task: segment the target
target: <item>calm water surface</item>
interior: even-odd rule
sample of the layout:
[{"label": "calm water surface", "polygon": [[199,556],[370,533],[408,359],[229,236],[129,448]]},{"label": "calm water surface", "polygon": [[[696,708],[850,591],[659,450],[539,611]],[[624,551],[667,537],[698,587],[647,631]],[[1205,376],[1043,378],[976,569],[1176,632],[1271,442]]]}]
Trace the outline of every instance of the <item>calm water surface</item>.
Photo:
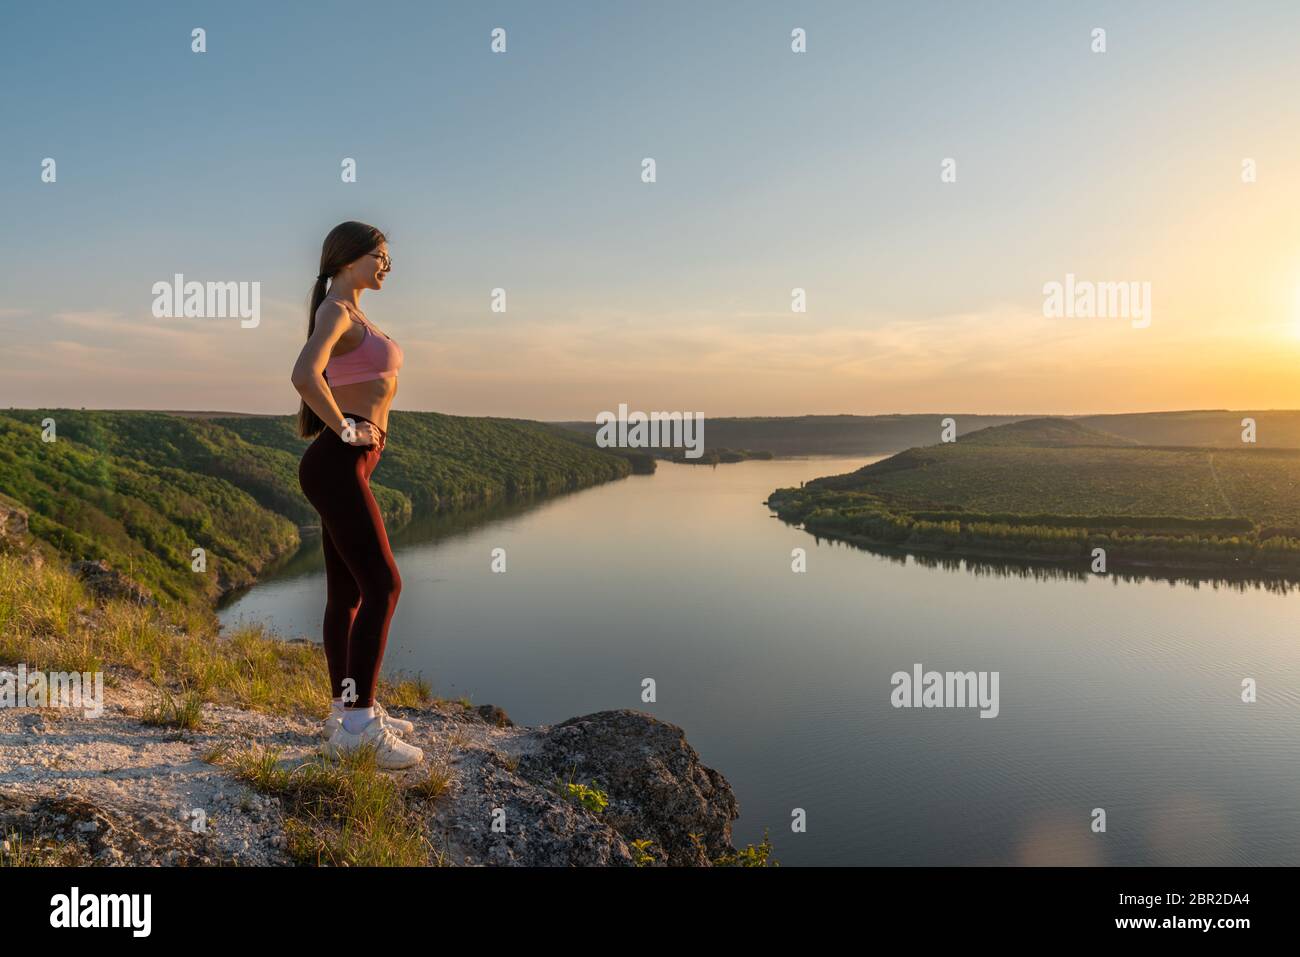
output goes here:
[{"label": "calm water surface", "polygon": [[[405,586],[390,631],[386,670],[423,673],[439,695],[501,705],[518,723],[552,723],[601,709],[640,708],[681,726],[704,761],[727,776],[741,804],[735,843],[757,842],[768,827],[782,864],[1300,864],[1300,596],[1256,588],[1034,574],[1010,568],[937,567],[821,540],[774,518],[762,502],[774,488],[852,470],[875,458],[810,458],[708,467],[662,464],[654,476],[637,476],[532,506],[420,521],[391,536]],[[259,620],[288,636],[318,637],[326,587],[318,539],[292,561],[221,611],[223,624]],[[919,662],[928,670],[1000,672],[1000,715],[989,721],[972,709],[894,709],[890,676]],[[507,573],[490,572],[491,549],[506,549]],[[794,547],[807,548],[807,573],[790,571]],[[1239,700],[1246,676],[1258,682],[1257,704]],[[644,677],[657,680],[657,703],[639,699]],[[790,833],[794,808],[807,812],[807,833]],[[1090,831],[1092,808],[1107,813],[1106,834]]]}]

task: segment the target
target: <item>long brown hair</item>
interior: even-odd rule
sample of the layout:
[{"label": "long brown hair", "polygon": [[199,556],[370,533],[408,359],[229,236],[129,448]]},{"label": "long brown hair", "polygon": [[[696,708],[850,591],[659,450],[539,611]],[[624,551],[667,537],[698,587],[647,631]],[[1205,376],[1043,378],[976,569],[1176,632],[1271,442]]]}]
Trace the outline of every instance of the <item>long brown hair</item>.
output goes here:
[{"label": "long brown hair", "polygon": [[[338,225],[331,230],[323,242],[318,277],[311,293],[307,334],[309,340],[314,331],[316,311],[326,297],[326,283],[343,267],[369,253],[386,240],[385,234],[373,226],[355,221],[348,221]],[[299,409],[297,427],[299,435],[304,438],[310,438],[318,434],[325,427],[324,423],[303,400]]]}]

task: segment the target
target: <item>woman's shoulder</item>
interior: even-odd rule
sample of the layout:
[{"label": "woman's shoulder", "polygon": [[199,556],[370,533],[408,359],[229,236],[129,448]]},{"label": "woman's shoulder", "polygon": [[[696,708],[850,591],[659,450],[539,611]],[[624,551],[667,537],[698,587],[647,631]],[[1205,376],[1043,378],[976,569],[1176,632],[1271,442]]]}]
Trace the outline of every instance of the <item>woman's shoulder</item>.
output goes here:
[{"label": "woman's shoulder", "polygon": [[342,300],[328,296],[320,303],[315,313],[317,320],[332,319],[343,317],[359,319],[349,304]]}]

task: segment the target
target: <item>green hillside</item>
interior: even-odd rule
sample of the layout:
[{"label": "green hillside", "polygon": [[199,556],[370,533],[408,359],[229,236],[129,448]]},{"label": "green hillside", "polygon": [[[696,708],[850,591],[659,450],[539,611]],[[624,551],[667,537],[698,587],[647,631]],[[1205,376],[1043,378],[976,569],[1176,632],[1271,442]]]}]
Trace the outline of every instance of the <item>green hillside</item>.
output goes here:
[{"label": "green hillside", "polygon": [[[214,598],[224,589],[251,581],[252,572],[298,544],[295,522],[261,504],[244,489],[189,462],[203,463],[208,453],[171,447],[164,429],[154,442],[145,423],[132,423],[129,440],[113,432],[119,414],[75,413],[62,410],[51,412],[13,412],[0,414],[0,491],[27,510],[31,532],[70,558],[100,558],[151,589],[160,600],[189,601]],[[207,550],[207,573],[191,572],[191,552],[197,546]],[[48,415],[56,420],[57,441],[43,442],[40,421]]]},{"label": "green hillside", "polygon": [[[543,495],[599,483],[631,474],[623,459],[557,436],[554,429],[542,423],[509,419],[459,417],[434,412],[391,412],[388,424],[389,440],[372,479],[372,487],[379,485],[400,493],[415,510],[459,508],[510,497]],[[308,442],[297,437],[291,417],[228,417],[208,420],[214,425],[234,434],[249,443],[287,453],[292,462],[295,490],[297,463]]]},{"label": "green hillside", "polygon": [[971,433],[953,443],[914,448],[847,474],[814,480],[797,489],[777,489],[767,503],[783,518],[819,534],[896,545],[1076,561],[1087,560],[1093,547],[1104,547],[1110,561],[1248,567],[1290,573],[1300,571],[1300,449],[1147,447],[1072,419],[1033,419]]},{"label": "green hillside", "polygon": [[[292,436],[292,417],[247,417],[235,421],[262,425],[247,425],[251,439],[217,424],[215,419],[192,419],[161,412],[139,411],[10,410],[0,414],[40,429],[40,422],[48,416],[55,419],[58,438],[113,459],[127,459],[159,466],[176,467],[224,480],[248,493],[258,504],[300,525],[318,522],[318,517],[297,486],[297,461],[306,443],[299,439],[293,442],[260,441],[263,436],[282,431],[285,440]],[[409,503],[377,482],[374,491],[386,520],[400,520],[409,513]]]},{"label": "green hillside", "polygon": [[[296,436],[292,416],[189,417],[177,412],[39,410],[0,411],[0,495],[28,511],[31,532],[70,559],[102,559],[150,588],[161,601],[208,604],[230,589],[250,584],[260,569],[300,544],[298,527],[320,521],[298,486],[297,467],[307,441]],[[462,508],[510,498],[526,498],[590,485],[631,474],[627,460],[555,435],[551,427],[532,422],[399,412],[390,416],[388,445],[370,483],[387,523],[395,529],[421,510]],[[206,550],[206,570],[190,570],[194,548]],[[41,422],[53,418],[56,441],[43,442]]]}]

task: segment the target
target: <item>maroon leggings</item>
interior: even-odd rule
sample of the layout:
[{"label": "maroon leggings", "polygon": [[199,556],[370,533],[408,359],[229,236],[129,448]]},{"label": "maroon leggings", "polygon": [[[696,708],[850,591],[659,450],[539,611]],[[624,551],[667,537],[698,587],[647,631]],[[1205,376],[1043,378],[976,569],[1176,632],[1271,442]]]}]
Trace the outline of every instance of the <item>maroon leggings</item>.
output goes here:
[{"label": "maroon leggings", "polygon": [[[387,433],[382,431],[378,445],[360,446],[347,444],[333,431],[326,427],[305,450],[298,469],[301,489],[321,516],[321,533],[327,577],[327,598],[323,626],[323,641],[334,699],[342,697],[345,678],[354,678],[357,699],[349,705],[358,708],[372,707],[390,622],[402,587],[382,518],[368,481],[380,458]],[[371,421],[359,415],[344,413],[357,421]]]}]

